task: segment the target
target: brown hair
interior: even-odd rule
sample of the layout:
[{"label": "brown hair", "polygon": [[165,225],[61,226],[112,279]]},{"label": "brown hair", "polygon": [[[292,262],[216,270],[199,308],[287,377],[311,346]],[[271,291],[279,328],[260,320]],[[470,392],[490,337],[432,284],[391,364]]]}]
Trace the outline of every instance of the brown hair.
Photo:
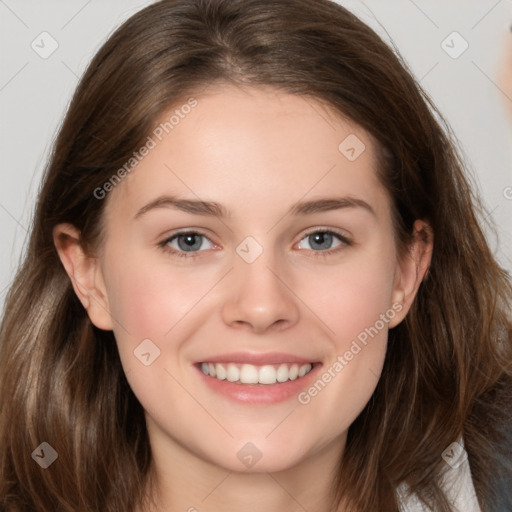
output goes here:
[{"label": "brown hair", "polygon": [[[107,200],[97,200],[93,191],[104,184],[144,142],[164,110],[213,83],[226,82],[256,86],[269,85],[287,93],[312,97],[363,127],[376,139],[381,158],[379,177],[392,197],[395,229],[400,250],[406,250],[415,218],[427,220],[436,237],[430,270],[405,321],[389,332],[389,344],[383,372],[372,399],[349,429],[347,446],[333,485],[333,504],[344,503],[346,511],[398,511],[396,488],[404,482],[436,511],[447,512],[451,509],[441,482],[446,465],[440,454],[463,434],[478,498],[484,511],[501,511],[497,487],[511,477],[511,448],[504,435],[511,412],[512,363],[511,286],[507,275],[494,260],[478,221],[482,208],[463,173],[463,165],[442,117],[401,60],[370,28],[341,6],[327,0],[161,0],[134,15],[111,36],[91,62],[76,91],[56,140],[39,196],[28,250],[8,295],[0,335],[0,503],[5,511],[133,511],[142,500],[152,465],[143,411],[125,379],[112,332],[95,329],[74,293],[54,246],[51,229],[58,223],[68,222],[80,229],[83,245],[93,254],[101,240],[101,218]],[[58,451],[58,463],[43,471],[31,458],[31,452],[44,440]]]}]

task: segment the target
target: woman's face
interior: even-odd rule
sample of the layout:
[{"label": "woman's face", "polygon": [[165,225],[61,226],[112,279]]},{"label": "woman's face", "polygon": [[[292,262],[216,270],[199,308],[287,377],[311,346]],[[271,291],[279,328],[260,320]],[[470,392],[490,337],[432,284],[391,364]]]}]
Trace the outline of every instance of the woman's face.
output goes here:
[{"label": "woman's face", "polygon": [[140,162],[106,196],[105,237],[95,272],[99,295],[88,308],[92,321],[101,328],[113,328],[126,377],[145,411],[152,448],[157,457],[185,461],[189,455],[233,471],[279,471],[327,451],[340,455],[348,428],[365,406],[379,381],[385,355],[388,330],[403,319],[422,276],[412,258],[399,262],[393,237],[389,197],[376,176],[375,148],[367,133],[355,124],[344,121],[317,102],[263,88],[211,87],[187,107],[176,106],[162,118],[162,123],[175,116],[165,129],[155,129]]}]

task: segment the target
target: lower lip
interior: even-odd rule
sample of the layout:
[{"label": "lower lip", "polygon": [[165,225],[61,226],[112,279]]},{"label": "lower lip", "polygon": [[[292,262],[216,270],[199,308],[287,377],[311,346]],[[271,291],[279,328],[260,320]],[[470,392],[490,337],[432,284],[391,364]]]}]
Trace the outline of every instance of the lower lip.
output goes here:
[{"label": "lower lip", "polygon": [[292,380],[282,383],[277,383],[272,385],[256,384],[243,384],[235,383],[225,380],[221,380],[205,375],[198,366],[195,366],[206,385],[215,392],[229,399],[238,403],[253,404],[272,404],[281,402],[296,396],[308,386],[316,377],[322,365],[320,363],[316,363],[310,372],[303,377]]}]

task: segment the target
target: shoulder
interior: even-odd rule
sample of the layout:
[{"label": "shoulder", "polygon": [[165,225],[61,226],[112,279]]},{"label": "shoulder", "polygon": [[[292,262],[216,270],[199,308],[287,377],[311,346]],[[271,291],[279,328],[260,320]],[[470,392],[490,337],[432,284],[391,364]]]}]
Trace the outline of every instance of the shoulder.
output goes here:
[{"label": "shoulder", "polygon": [[[443,486],[447,497],[451,503],[453,508],[453,512],[482,512],[477,499],[471,475],[470,464],[461,438],[457,443],[453,443],[442,455],[448,465],[448,469],[444,477]],[[431,509],[422,504],[415,494],[411,494],[408,490],[407,486],[404,484],[397,489],[397,493],[400,507],[400,512],[432,512]]]}]

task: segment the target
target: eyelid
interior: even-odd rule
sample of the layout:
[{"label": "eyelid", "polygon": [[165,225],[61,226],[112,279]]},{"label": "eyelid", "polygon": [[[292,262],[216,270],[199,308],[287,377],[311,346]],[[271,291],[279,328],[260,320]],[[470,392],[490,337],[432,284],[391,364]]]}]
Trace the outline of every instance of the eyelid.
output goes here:
[{"label": "eyelid", "polygon": [[[340,244],[336,247],[322,251],[316,251],[308,250],[313,253],[315,257],[329,256],[330,255],[338,252],[344,248],[348,246],[354,245],[352,237],[348,236],[339,230],[334,228],[317,226],[305,232],[300,239],[299,243],[307,237],[316,233],[326,233],[331,234],[335,236],[340,240]],[[303,251],[306,249],[299,249]]]},{"label": "eyelid", "polygon": [[179,230],[165,237],[162,241],[158,242],[157,246],[163,250],[177,256],[190,258],[199,256],[203,251],[193,251],[189,252],[185,251],[180,251],[173,248],[167,245],[177,237],[181,235],[193,234],[202,236],[210,242],[213,246],[218,246],[205,232],[198,228],[187,228],[185,229]]},{"label": "eyelid", "polygon": [[[172,240],[181,235],[194,234],[202,236],[215,246],[219,247],[204,231],[198,228],[184,228],[186,229],[179,230],[165,237],[162,241],[157,244],[162,250],[169,252],[180,257],[187,257],[187,258],[200,256],[205,250],[186,252],[188,251],[180,251],[173,248],[168,245]],[[316,226],[311,228],[310,228],[304,232],[298,242],[299,243],[305,238],[316,233],[327,233],[336,236],[341,241],[340,245],[334,248],[321,251],[317,251],[309,250],[317,256],[327,256],[337,252],[347,246],[353,245],[353,241],[339,230],[325,226]],[[306,249],[301,249],[299,250],[303,251]]]},{"label": "eyelid", "polygon": [[351,237],[347,234],[340,230],[335,228],[324,226],[316,226],[305,231],[300,240],[301,240],[307,236],[314,234],[318,232],[326,233],[330,233],[335,235],[339,237],[343,240],[350,241]]}]

